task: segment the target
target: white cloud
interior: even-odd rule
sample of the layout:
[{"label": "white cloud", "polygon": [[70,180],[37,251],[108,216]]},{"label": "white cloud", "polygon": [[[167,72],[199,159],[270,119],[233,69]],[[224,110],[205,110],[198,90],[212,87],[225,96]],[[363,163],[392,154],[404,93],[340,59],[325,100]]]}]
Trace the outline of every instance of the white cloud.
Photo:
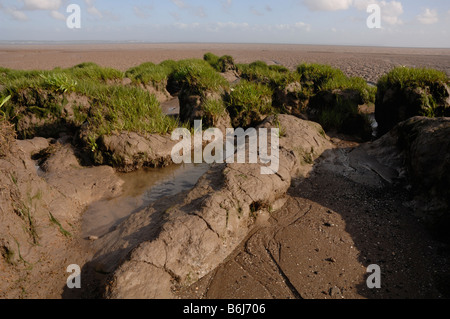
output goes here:
[{"label": "white cloud", "polygon": [[22,11],[14,7],[3,7],[0,3],[0,10],[4,11],[5,13],[9,15],[14,19],[20,21],[24,21],[28,20],[28,18],[26,14]]},{"label": "white cloud", "polygon": [[185,0],[172,0],[173,3],[178,7],[182,9],[185,8],[189,7],[188,6],[184,1]]},{"label": "white cloud", "polygon": [[403,24],[403,22],[400,18],[404,11],[403,12],[403,7],[401,2],[395,1],[385,2],[387,1],[381,1],[379,4],[381,8],[381,17],[383,21],[391,25],[396,25]]},{"label": "white cloud", "polygon": [[404,12],[402,3],[398,1],[372,0],[353,0],[353,7],[359,10],[366,10],[369,4],[376,4],[380,6],[381,12],[381,17],[382,21],[390,25],[399,25],[404,24],[400,17]]},{"label": "white cloud", "polygon": [[19,10],[13,9],[6,9],[7,13],[11,15],[15,20],[24,21],[28,20],[28,19],[27,15],[23,12]]},{"label": "white cloud", "polygon": [[24,0],[24,10],[58,10],[63,2],[60,0]]},{"label": "white cloud", "polygon": [[88,13],[101,19],[103,16],[103,14],[96,8],[94,4],[94,0],[84,0],[87,6],[87,11]]},{"label": "white cloud", "polygon": [[249,24],[244,22],[244,23],[226,22],[217,22],[217,27],[220,28],[234,28],[232,29],[241,28],[248,28],[249,26]]},{"label": "white cloud", "polygon": [[201,6],[194,6],[187,4],[186,4],[184,0],[170,0],[180,9],[187,9],[189,12],[195,16],[203,18],[208,16],[207,15],[203,7]]},{"label": "white cloud", "polygon": [[315,11],[332,11],[345,10],[349,9],[352,4],[353,0],[303,0],[304,3],[310,10]]},{"label": "white cloud", "polygon": [[[308,32],[311,30],[311,26],[310,25],[303,22],[295,22],[297,23],[289,24],[278,24],[274,26],[275,29],[281,31],[287,31],[300,30],[304,30]],[[268,28],[271,29],[273,28],[269,26]]]},{"label": "white cloud", "polygon": [[174,25],[175,27],[183,30],[194,29],[198,29],[201,25],[198,23],[192,23],[188,24],[182,23],[175,23]]},{"label": "white cloud", "polygon": [[58,20],[66,20],[66,16],[63,14],[55,10],[52,10],[50,13],[50,15],[54,18]]},{"label": "white cloud", "polygon": [[137,17],[144,19],[145,19],[149,18],[151,14],[149,12],[153,10],[153,6],[151,5],[147,5],[149,6],[133,6],[133,11]]},{"label": "white cloud", "polygon": [[437,10],[432,10],[428,8],[426,8],[422,13],[417,16],[417,20],[422,24],[434,24],[438,22],[439,20],[438,14]]},{"label": "white cloud", "polygon": [[87,12],[90,14],[99,18],[102,18],[103,16],[103,14],[95,7],[88,7]]},{"label": "white cloud", "polygon": [[359,10],[366,10],[369,4],[379,4],[381,11],[381,17],[384,22],[390,25],[397,25],[404,24],[400,17],[403,13],[403,7],[401,1],[371,0],[303,0],[303,3],[312,11],[332,11],[347,10],[351,8],[355,8]]},{"label": "white cloud", "polygon": [[23,5],[21,8],[13,7],[5,7],[1,6],[0,9],[1,9],[16,20],[23,21],[28,20],[27,11],[38,11],[36,10],[50,11],[50,15],[54,18],[60,20],[66,19],[65,17],[58,11],[62,5],[62,0],[22,0]]},{"label": "white cloud", "polygon": [[294,24],[294,27],[298,29],[304,29],[309,32],[311,30],[311,26],[310,25],[303,22],[298,22]]}]

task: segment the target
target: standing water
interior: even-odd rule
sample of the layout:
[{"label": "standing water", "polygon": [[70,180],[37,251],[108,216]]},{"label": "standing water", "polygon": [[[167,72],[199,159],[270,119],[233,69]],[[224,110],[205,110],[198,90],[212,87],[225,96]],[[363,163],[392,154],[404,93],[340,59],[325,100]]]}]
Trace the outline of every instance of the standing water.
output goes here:
[{"label": "standing water", "polygon": [[123,193],[118,197],[111,199],[100,200],[90,205],[83,215],[82,228],[83,237],[95,236],[99,237],[107,233],[124,219],[130,215],[143,209],[153,202],[163,197],[176,194],[194,187],[198,180],[209,168],[209,164],[183,164],[160,168],[150,168],[142,169],[132,173],[120,174],[120,177],[124,180]]}]

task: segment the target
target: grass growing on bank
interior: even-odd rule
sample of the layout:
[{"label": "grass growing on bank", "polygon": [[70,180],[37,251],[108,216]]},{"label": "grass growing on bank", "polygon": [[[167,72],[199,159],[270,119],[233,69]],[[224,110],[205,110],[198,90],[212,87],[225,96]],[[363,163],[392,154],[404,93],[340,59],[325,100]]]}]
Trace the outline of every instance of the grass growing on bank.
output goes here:
[{"label": "grass growing on bank", "polygon": [[11,96],[7,96],[3,97],[0,94],[0,158],[1,158],[7,155],[10,149],[10,145],[15,138],[15,133],[12,126],[6,119],[5,113],[3,112],[2,108],[9,100]]},{"label": "grass growing on bank", "polygon": [[398,123],[414,116],[424,116],[431,117],[450,116],[449,93],[448,87],[450,84],[450,79],[445,73],[434,69],[420,68],[396,67],[388,73],[381,77],[377,84],[378,88],[375,106],[375,111],[376,119],[379,125],[378,130],[379,135],[387,132],[391,129]]},{"label": "grass growing on bank", "polygon": [[264,84],[251,82],[244,80],[242,80],[239,84],[234,87],[229,96],[227,103],[227,108],[232,120],[233,125],[236,126],[247,127],[262,120],[263,115],[273,114],[272,101],[273,90]]},{"label": "grass growing on bank", "polygon": [[359,77],[348,77],[339,69],[327,65],[303,63],[297,67],[297,72],[300,76],[302,86],[306,89],[309,95],[311,96],[321,91],[344,90],[353,90],[359,92],[364,103],[374,103],[377,89],[376,87],[370,87],[364,79]]},{"label": "grass growing on bank", "polygon": [[226,107],[224,101],[221,99],[207,98],[209,99],[206,99],[202,106],[202,109],[204,114],[203,119],[202,119],[205,126],[206,127],[214,127],[219,119],[227,113]]},{"label": "grass growing on bank", "polygon": [[93,101],[91,110],[85,120],[88,121],[94,132],[99,135],[109,134],[113,131],[128,131],[158,133],[165,134],[178,125],[177,121],[164,115],[155,96],[135,87],[113,86],[93,86],[88,84],[87,86],[80,88],[80,94],[91,97]]},{"label": "grass growing on bank", "polygon": [[447,75],[443,72],[433,69],[421,68],[396,67],[388,73],[381,77],[377,84],[378,89],[384,92],[390,87],[403,89],[408,88],[424,87],[432,85],[439,82],[443,83],[447,83],[450,81]]},{"label": "grass growing on bank", "polygon": [[207,62],[209,64],[218,72],[224,72],[228,71],[229,68],[234,69],[236,69],[235,62],[234,64],[234,59],[230,56],[229,55],[225,55],[220,57],[217,56],[212,53],[209,52],[204,55],[203,60]]},{"label": "grass growing on bank", "polygon": [[178,62],[171,76],[172,80],[177,82],[180,87],[184,87],[191,95],[198,95],[203,96],[207,92],[218,92],[229,87],[229,85],[225,78],[220,75],[208,62],[198,59],[186,59]]},{"label": "grass growing on bank", "polygon": [[151,62],[147,62],[140,65],[136,67],[131,68],[125,72],[125,76],[131,79],[133,83],[142,84],[151,84],[157,86],[161,84],[167,84],[167,81],[170,75],[175,69],[177,65],[176,61],[171,60],[167,60],[159,64],[155,64]]},{"label": "grass growing on bank", "polygon": [[249,81],[262,83],[267,85],[274,89],[282,89],[288,84],[300,80],[300,77],[296,73],[291,71],[283,66],[277,65],[269,65],[262,61],[256,61],[249,64],[237,64],[238,71],[241,77]]},{"label": "grass growing on bank", "polygon": [[[51,71],[17,71],[5,69],[0,70],[0,83],[4,88],[3,92],[11,96],[10,102],[4,110],[6,118],[16,125],[25,117],[32,115],[41,120],[36,125],[52,126],[55,122],[59,122],[63,125],[70,124],[79,128],[85,121],[88,125],[92,135],[97,136],[123,130],[154,133],[166,133],[179,125],[175,119],[165,116],[160,108],[159,103],[154,96],[136,86],[129,86],[115,85],[111,81],[123,79],[123,73],[109,68],[103,68],[91,63],[84,63],[68,69],[55,69]],[[32,137],[35,127],[28,127],[30,132],[24,132],[21,137]],[[68,106],[72,109],[72,114],[65,112]],[[56,126],[56,137],[58,128]],[[87,99],[87,103],[82,101]],[[71,101],[72,105],[67,104]]]}]

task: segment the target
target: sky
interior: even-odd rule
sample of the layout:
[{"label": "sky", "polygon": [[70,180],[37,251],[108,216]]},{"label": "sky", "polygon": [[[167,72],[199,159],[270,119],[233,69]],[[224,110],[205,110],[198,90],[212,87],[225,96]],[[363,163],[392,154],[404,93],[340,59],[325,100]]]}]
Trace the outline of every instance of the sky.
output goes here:
[{"label": "sky", "polygon": [[[450,48],[450,0],[279,0],[275,1],[255,0],[133,0],[129,1],[111,0],[0,0],[0,41],[18,42],[27,41],[55,41],[60,42],[75,41],[159,42],[267,43],[345,45],[386,46],[403,47],[427,47]],[[71,3],[80,7],[80,28],[68,28],[66,21],[71,14],[66,10]],[[372,12],[367,12],[368,4],[376,4],[380,9],[380,28],[368,28],[367,21]]]}]

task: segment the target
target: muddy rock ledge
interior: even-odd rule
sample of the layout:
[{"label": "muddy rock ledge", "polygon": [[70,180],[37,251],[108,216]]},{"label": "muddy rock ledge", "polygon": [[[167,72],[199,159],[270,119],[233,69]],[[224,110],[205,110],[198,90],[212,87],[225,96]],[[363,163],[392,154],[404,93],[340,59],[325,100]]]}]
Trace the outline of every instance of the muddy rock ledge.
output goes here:
[{"label": "muddy rock ledge", "polygon": [[75,150],[69,143],[37,137],[31,140],[12,140],[7,153],[0,157],[0,271],[2,278],[0,285],[0,298],[59,298],[63,292],[63,284],[67,277],[66,267],[72,263],[83,264],[90,258],[78,233],[81,213],[90,203],[103,198],[116,196],[120,193],[123,182],[115,173],[111,167],[102,166],[96,167],[81,167],[75,154]]},{"label": "muddy rock ledge", "polygon": [[450,142],[450,117],[432,118],[417,116],[409,119],[398,124],[388,133],[373,143],[370,149],[369,153],[376,156],[380,162],[389,167],[402,172],[410,186],[413,198],[409,204],[414,210],[416,217],[431,229],[433,233],[445,241],[450,243],[450,236],[448,232],[448,226],[450,219]]},{"label": "muddy rock ledge", "polygon": [[314,161],[324,150],[333,148],[319,124],[280,114],[274,126],[274,117],[267,118],[260,126],[264,127],[283,127],[283,133],[280,139],[279,168],[278,173],[271,175],[260,175],[261,164],[218,164],[212,167],[199,181],[196,186],[183,197],[157,202],[145,209],[132,215],[109,233],[95,242],[98,252],[89,266],[94,267],[97,272],[109,273],[110,277],[104,288],[104,296],[108,298],[174,298],[174,289],[192,284],[214,269],[228,256],[256,225],[268,219],[270,213],[283,205],[283,198],[291,183],[292,176],[299,174],[306,174]]}]

